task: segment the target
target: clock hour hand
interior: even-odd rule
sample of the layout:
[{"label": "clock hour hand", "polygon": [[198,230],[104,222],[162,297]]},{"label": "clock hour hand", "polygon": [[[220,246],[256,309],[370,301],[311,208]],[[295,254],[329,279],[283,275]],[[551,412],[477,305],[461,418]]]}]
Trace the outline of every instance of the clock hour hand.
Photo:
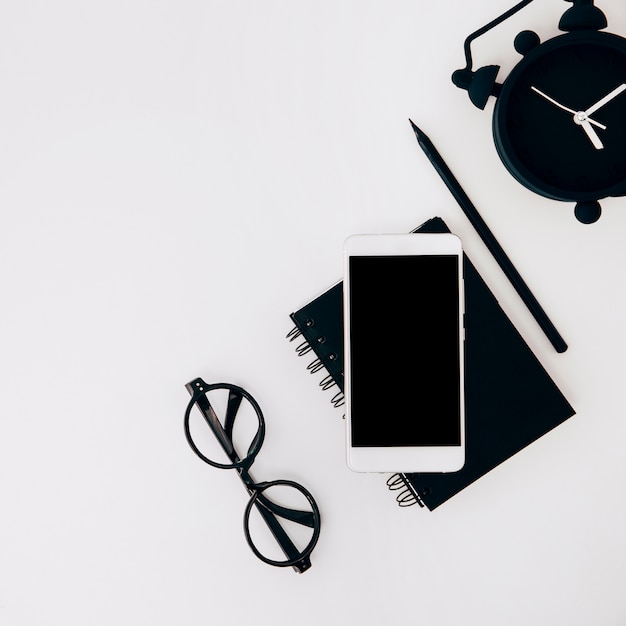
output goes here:
[{"label": "clock hour hand", "polygon": [[591,125],[589,119],[583,119],[578,122],[575,115],[575,122],[580,125],[585,132],[595,148],[599,150],[603,149],[603,145],[597,134]]},{"label": "clock hour hand", "polygon": [[[563,105],[552,98],[540,90],[533,86],[531,86],[531,89],[544,98],[559,108],[576,116],[580,113]],[[592,124],[606,131],[606,126],[593,120],[587,116],[594,111],[590,109],[585,112],[585,120],[590,124]]]},{"label": "clock hour hand", "polygon": [[622,84],[619,86],[590,107],[585,111],[585,115],[590,115],[602,107],[626,89],[626,84]]}]

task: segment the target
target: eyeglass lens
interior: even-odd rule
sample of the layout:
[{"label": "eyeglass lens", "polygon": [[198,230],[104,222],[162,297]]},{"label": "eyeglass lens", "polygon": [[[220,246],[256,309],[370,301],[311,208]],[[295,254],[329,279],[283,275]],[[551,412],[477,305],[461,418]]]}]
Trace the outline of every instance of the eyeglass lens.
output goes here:
[{"label": "eyeglass lens", "polygon": [[[311,494],[300,485],[289,481],[274,481],[259,485],[260,489],[248,503],[244,520],[244,530],[250,546],[258,557],[268,563],[275,565],[292,564],[311,552],[316,542],[319,531],[319,512]],[[280,541],[280,537],[275,536],[276,529],[275,525],[267,523],[264,517],[267,511],[271,512],[279,522],[281,530],[288,536],[288,541]]]},{"label": "eyeglass lens", "polygon": [[214,465],[228,467],[237,461],[242,461],[259,452],[264,434],[264,422],[258,406],[252,403],[248,397],[238,392],[237,388],[217,387],[196,395],[196,400],[191,409],[188,420],[191,443],[195,444],[197,454]]}]

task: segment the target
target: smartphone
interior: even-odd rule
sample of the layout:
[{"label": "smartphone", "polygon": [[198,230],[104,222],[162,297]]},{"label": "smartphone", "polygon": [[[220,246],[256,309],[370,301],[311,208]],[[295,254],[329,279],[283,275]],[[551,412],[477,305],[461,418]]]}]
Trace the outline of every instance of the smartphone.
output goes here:
[{"label": "smartphone", "polygon": [[462,243],[456,235],[411,233],[413,234],[352,235],[344,242],[344,365],[348,466],[356,472],[451,472],[462,469],[465,460],[464,359],[464,304]]}]

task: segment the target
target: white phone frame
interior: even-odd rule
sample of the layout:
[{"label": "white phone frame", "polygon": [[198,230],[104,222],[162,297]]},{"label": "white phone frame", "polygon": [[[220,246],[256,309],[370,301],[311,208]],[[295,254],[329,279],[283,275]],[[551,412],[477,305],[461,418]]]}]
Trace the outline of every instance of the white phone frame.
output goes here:
[{"label": "white phone frame", "polygon": [[[406,234],[352,235],[345,240],[343,251],[344,278],[343,283],[344,320],[344,377],[347,462],[351,470],[358,472],[387,473],[402,472],[452,472],[460,470],[465,462],[465,405],[464,382],[464,302],[463,253],[461,240],[455,235],[447,233],[411,233]],[[350,287],[349,260],[351,256],[437,255],[452,254],[458,256],[459,321],[460,407],[460,446],[430,446],[352,447],[350,329]]]}]

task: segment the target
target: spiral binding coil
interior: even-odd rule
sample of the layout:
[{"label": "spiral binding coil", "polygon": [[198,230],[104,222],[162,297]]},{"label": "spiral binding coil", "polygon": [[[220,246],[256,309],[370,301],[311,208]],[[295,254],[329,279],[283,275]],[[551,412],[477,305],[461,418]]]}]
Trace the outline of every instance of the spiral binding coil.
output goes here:
[{"label": "spiral binding coil", "polygon": [[396,501],[400,507],[408,507],[417,504],[421,507],[425,506],[419,497],[411,487],[403,474],[397,473],[391,476],[386,482],[389,490],[399,492],[396,496]]},{"label": "spiral binding coil", "polygon": [[322,361],[318,358],[317,358],[307,366],[307,368],[311,373],[312,374],[316,373],[322,369],[323,369],[324,365]]},{"label": "spiral binding coil", "polygon": [[298,337],[302,335],[302,333],[298,328],[294,326],[295,327],[291,329],[286,336],[287,339],[291,342],[295,340]]},{"label": "spiral binding coil", "polygon": [[[307,369],[311,374],[315,374],[324,369],[324,363],[317,357],[307,365]],[[296,346],[295,351],[298,356],[304,356],[312,351],[312,347],[306,339]],[[330,373],[319,382],[319,386],[325,391],[337,385],[337,384]],[[346,400],[343,393],[340,389],[330,400],[332,405],[336,408],[342,407]],[[294,326],[285,337],[292,343],[302,335],[302,331]]]}]

